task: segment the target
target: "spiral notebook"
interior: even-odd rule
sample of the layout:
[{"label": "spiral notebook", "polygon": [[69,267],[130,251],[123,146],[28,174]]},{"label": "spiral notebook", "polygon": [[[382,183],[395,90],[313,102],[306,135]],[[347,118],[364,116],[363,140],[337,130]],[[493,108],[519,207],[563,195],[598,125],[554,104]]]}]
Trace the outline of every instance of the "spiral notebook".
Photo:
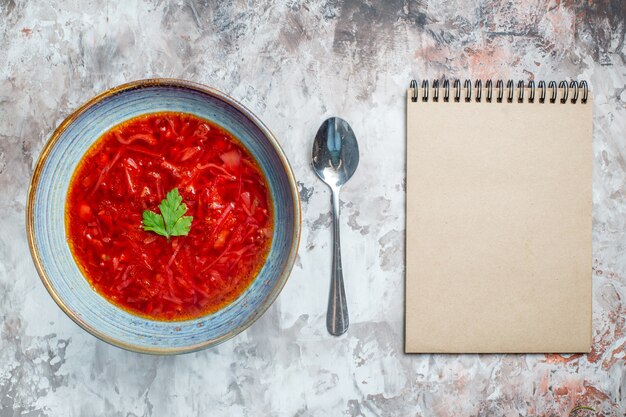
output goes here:
[{"label": "spiral notebook", "polygon": [[591,346],[592,198],[592,100],[586,82],[557,83],[469,82],[412,82],[407,95],[406,345],[406,351],[427,353],[588,352]]}]

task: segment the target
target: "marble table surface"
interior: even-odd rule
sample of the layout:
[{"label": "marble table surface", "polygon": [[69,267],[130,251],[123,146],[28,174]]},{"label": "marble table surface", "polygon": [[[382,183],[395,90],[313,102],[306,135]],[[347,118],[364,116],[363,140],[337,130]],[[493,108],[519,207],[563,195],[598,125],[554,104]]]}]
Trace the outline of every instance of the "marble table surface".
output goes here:
[{"label": "marble table surface", "polygon": [[[576,405],[589,405],[597,411],[575,411],[576,416],[624,416],[626,409],[626,4],[623,0],[572,1],[528,0],[518,2],[421,0],[305,0],[149,1],[51,1],[1,0],[0,5],[0,381],[0,416],[257,416],[567,416]],[[32,168],[45,141],[65,116],[91,96],[125,81],[156,76],[185,78],[216,87],[244,103],[273,129],[293,165],[302,196],[303,234],[296,267],[278,300],[257,323],[240,335],[216,348],[176,357],[156,357],[127,352],[96,340],[66,317],[47,294],[31,262],[25,234],[25,198]],[[594,93],[593,260],[593,351],[587,355],[409,355],[403,353],[405,150],[405,90],[411,77],[431,79],[444,76],[464,78],[587,79]],[[362,155],[359,170],[342,194],[344,271],[353,324],[345,337],[333,338],[325,331],[325,313],[329,284],[331,227],[329,193],[309,167],[311,141],[321,121],[332,114],[348,119],[359,137]]]}]

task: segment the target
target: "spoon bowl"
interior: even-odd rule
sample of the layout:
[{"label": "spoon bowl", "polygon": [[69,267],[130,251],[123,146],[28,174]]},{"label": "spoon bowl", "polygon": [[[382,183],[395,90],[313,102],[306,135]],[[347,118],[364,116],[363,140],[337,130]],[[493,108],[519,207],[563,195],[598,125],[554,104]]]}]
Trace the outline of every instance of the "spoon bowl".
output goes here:
[{"label": "spoon bowl", "polygon": [[324,121],[318,131],[313,144],[312,159],[314,170],[319,177],[332,188],[336,188],[340,187],[350,179],[356,170],[359,162],[359,153],[358,144],[354,133],[348,122],[340,118],[333,117]]}]

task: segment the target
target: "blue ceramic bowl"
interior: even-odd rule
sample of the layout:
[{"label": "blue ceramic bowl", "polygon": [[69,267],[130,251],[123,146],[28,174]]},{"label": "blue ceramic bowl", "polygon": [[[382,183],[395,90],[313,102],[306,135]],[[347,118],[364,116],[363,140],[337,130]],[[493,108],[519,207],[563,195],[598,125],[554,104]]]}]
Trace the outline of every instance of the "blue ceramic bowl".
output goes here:
[{"label": "blue ceramic bowl", "polygon": [[[248,327],[263,314],[276,298],[287,280],[295,259],[300,235],[301,218],[299,198],[295,179],[286,157],[274,136],[264,124],[245,107],[219,91],[187,81],[168,79],[151,79],[133,82],[112,89],[93,98],[67,118],[56,130],[44,148],[35,168],[27,199],[27,230],[30,248],[38,273],[50,294],[65,313],[84,329],[106,342],[133,351],[158,354],[173,354],[193,351],[215,345],[234,336]],[[75,263],[67,243],[64,211],[68,187],[72,174],[84,154],[101,135],[114,126],[139,115],[163,111],[187,112],[214,122],[231,132],[256,158],[268,181],[274,208],[274,231],[271,248],[266,262],[249,288],[236,300],[219,311],[197,319],[177,322],[156,321],[136,316],[113,305],[93,290]]]}]

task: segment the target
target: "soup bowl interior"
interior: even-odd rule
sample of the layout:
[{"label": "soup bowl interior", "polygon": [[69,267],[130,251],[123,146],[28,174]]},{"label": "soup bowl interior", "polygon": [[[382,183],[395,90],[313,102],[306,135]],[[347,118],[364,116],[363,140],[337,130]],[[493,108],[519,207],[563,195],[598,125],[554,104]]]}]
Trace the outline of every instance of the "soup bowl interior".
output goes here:
[{"label": "soup bowl interior", "polygon": [[[233,337],[254,322],[273,302],[287,280],[295,259],[300,233],[300,208],[295,179],[285,156],[273,135],[254,115],[238,103],[218,91],[186,81],[157,79],[140,81],[118,87],[92,99],[62,123],[46,145],[35,168],[27,204],[27,225],[30,248],[38,271],[46,287],[59,306],[79,325],[104,341],[134,351],[162,354],[187,352],[211,346]],[[67,242],[65,219],[66,196],[72,175],[81,158],[100,136],[113,127],[136,116],[165,111],[189,113],[216,123],[234,135],[256,159],[267,180],[274,209],[272,241],[267,260],[250,286],[232,303],[213,313],[200,318],[183,321],[160,321],[139,317],[112,304],[94,290],[79,270]]]}]

